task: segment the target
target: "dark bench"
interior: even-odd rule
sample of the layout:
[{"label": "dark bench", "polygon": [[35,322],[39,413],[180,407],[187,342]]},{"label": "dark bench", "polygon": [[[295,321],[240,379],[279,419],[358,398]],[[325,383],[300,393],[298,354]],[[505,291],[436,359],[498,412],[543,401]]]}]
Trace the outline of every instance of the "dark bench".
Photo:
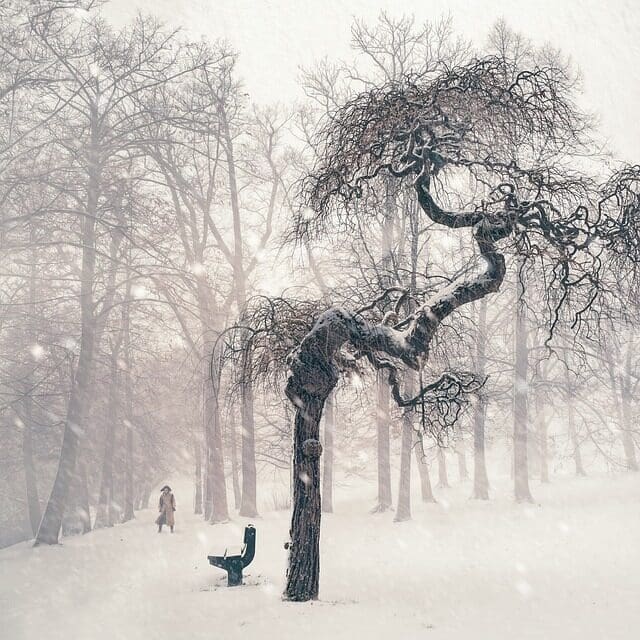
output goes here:
[{"label": "dark bench", "polygon": [[244,534],[244,544],[239,555],[228,556],[226,549],[223,556],[207,556],[210,564],[219,568],[226,570],[228,574],[228,587],[242,585],[243,575],[243,569],[247,567],[252,561],[255,555],[256,530],[253,525],[247,525]]}]

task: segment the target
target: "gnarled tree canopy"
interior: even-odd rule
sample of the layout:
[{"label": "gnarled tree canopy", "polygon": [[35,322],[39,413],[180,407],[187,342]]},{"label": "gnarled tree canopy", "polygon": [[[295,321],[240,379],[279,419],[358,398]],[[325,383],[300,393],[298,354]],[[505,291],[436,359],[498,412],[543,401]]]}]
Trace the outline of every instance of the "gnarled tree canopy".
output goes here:
[{"label": "gnarled tree canopy", "polygon": [[517,255],[520,266],[534,260],[541,266],[552,331],[569,300],[574,321],[580,324],[608,290],[604,278],[614,268],[634,282],[639,256],[640,166],[628,166],[601,183],[578,169],[590,150],[589,119],[575,106],[572,77],[562,68],[551,65],[522,69],[501,57],[486,57],[455,68],[382,86],[359,94],[328,117],[320,133],[318,160],[302,185],[303,208],[296,222],[296,235],[302,239],[327,227],[330,221],[347,228],[353,215],[364,216],[386,197],[390,183],[413,193],[427,220],[439,227],[469,232],[476,250],[464,273],[429,295],[392,288],[358,310],[344,305],[323,310],[288,358],[289,375],[285,392],[296,407],[294,443],[294,506],[291,531],[292,538],[286,597],[299,601],[317,597],[318,590],[319,490],[318,427],[324,403],[338,381],[340,372],[363,359],[379,370],[386,370],[396,404],[405,407],[427,402],[435,415],[455,417],[462,397],[482,384],[471,375],[448,372],[421,385],[417,394],[403,391],[401,384],[406,370],[423,372],[438,328],[454,311],[499,290],[507,272],[505,255]]}]

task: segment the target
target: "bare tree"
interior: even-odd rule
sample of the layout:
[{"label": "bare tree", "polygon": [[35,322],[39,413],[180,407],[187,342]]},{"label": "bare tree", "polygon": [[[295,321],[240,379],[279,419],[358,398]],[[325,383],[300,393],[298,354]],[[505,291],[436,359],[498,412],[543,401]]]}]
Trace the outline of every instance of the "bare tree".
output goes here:
[{"label": "bare tree", "polygon": [[[626,223],[630,216],[612,202],[612,193],[624,193],[627,205],[634,212],[639,202],[634,183],[619,174],[597,193],[587,180],[563,171],[552,162],[568,149],[582,150],[585,125],[574,108],[565,74],[556,67],[535,67],[514,72],[504,58],[489,57],[441,73],[364,92],[348,102],[327,123],[322,157],[305,186],[307,201],[317,215],[300,217],[297,230],[303,236],[335,215],[348,222],[353,201],[379,198],[386,175],[412,183],[419,206],[434,223],[453,229],[471,229],[482,265],[474,271],[473,258],[468,272],[423,301],[406,317],[388,322],[367,320],[364,315],[375,307],[371,304],[354,312],[338,307],[322,313],[290,359],[290,375],[285,392],[296,408],[294,431],[294,498],[286,598],[296,601],[317,598],[319,582],[319,530],[320,520],[319,459],[321,450],[317,432],[325,400],[337,383],[340,364],[364,358],[376,368],[388,371],[392,394],[398,405],[409,406],[429,400],[437,407],[430,420],[458,413],[449,409],[471,385],[461,375],[445,374],[418,390],[418,395],[403,393],[398,372],[401,365],[418,371],[429,355],[430,346],[442,321],[461,307],[498,291],[505,277],[506,263],[499,242],[531,260],[542,251],[558,274],[552,284],[565,293],[551,309],[550,323],[553,330],[568,294],[585,294],[586,304],[575,313],[583,323],[599,292],[597,276],[605,263],[591,246],[594,239],[617,261],[625,254],[627,267],[637,259],[636,226]],[[447,198],[443,177],[461,171],[485,187],[482,200],[460,214],[438,203],[435,197]],[[513,146],[514,134],[519,142],[517,155]]]}]

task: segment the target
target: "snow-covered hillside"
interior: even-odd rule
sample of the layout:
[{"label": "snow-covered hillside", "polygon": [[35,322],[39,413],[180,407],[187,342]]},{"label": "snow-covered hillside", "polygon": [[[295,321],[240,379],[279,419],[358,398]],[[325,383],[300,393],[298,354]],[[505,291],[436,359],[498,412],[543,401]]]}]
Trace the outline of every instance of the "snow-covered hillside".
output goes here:
[{"label": "snow-covered hillside", "polygon": [[633,474],[582,479],[558,479],[551,485],[535,487],[539,505],[515,505],[509,497],[507,477],[488,504],[468,500],[469,485],[438,491],[439,505],[414,504],[413,521],[394,524],[392,513],[370,515],[371,498],[365,484],[342,485],[337,491],[336,512],[323,518],[321,600],[301,605],[282,601],[288,521],[287,511],[265,513],[257,522],[257,553],[242,587],[227,589],[224,573],[208,565],[206,555],[240,543],[245,522],[241,517],[225,525],[210,526],[185,508],[191,499],[189,484],[178,485],[177,533],[156,534],[154,510],[139,512],[135,522],[65,540],[63,546],[32,548],[26,542],[0,551],[0,636],[5,640],[155,640],[260,638],[317,640],[365,639],[434,639],[515,640],[530,639],[631,640],[640,636],[640,478]]}]

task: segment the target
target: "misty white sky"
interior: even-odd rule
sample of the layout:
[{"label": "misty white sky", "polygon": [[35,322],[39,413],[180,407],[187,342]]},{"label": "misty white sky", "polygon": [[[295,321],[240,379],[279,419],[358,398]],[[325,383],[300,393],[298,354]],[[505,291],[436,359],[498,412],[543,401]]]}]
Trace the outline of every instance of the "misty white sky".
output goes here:
[{"label": "misty white sky", "polygon": [[638,122],[640,98],[640,3],[633,0],[436,0],[407,1],[357,0],[112,0],[105,12],[116,22],[124,21],[139,11],[156,14],[169,25],[183,27],[193,35],[204,34],[211,38],[226,38],[240,53],[239,70],[247,90],[257,103],[290,102],[301,97],[297,82],[298,68],[325,56],[335,59],[349,57],[350,26],[354,16],[373,21],[382,9],[394,14],[413,14],[419,22],[450,14],[458,31],[480,45],[484,42],[486,34],[497,18],[504,17],[508,24],[539,44],[549,42],[571,56],[584,75],[585,106],[600,116],[601,131],[617,156],[632,161],[640,161],[640,127]]}]

